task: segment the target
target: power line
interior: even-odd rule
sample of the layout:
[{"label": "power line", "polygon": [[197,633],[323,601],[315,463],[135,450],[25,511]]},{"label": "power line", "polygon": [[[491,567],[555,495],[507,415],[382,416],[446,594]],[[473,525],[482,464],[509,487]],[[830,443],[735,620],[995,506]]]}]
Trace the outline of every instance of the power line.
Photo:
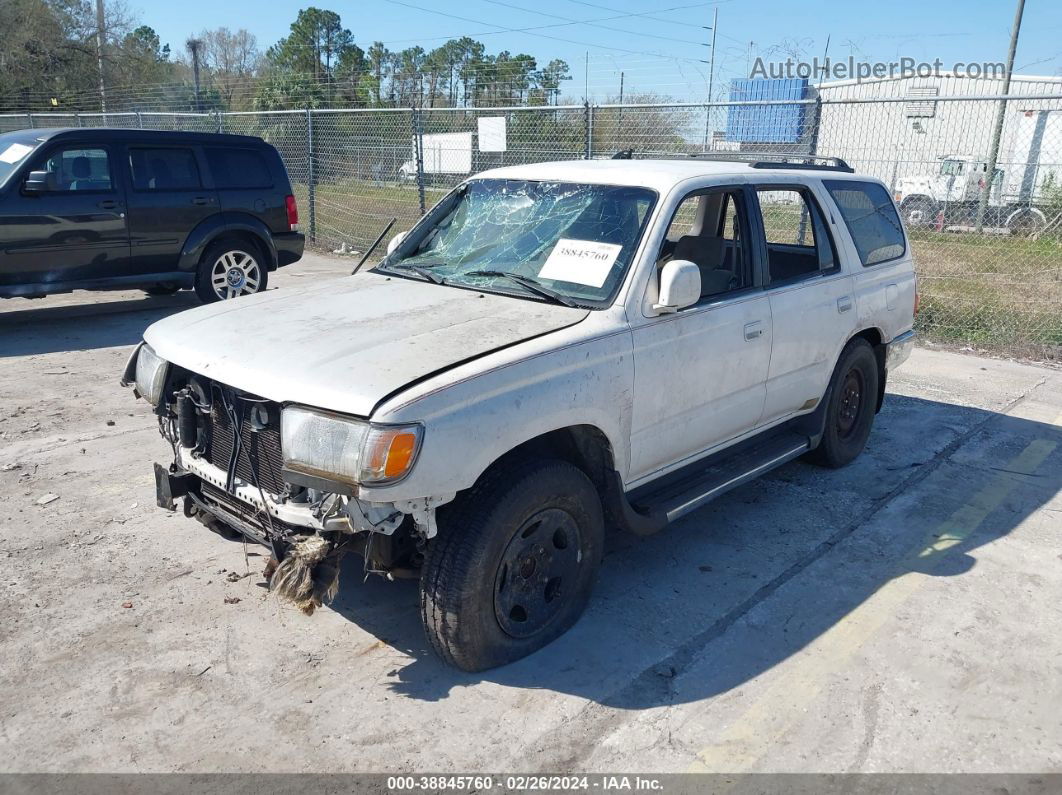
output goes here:
[{"label": "power line", "polygon": [[[643,16],[644,14],[636,13],[621,14],[599,20],[577,20],[567,17],[524,7],[498,0],[482,0],[490,4],[508,8],[527,13],[533,13],[545,17],[564,20],[567,24],[578,24],[626,34],[662,39],[668,41],[699,46],[704,46],[704,42],[699,42],[643,32],[633,31],[606,25],[597,24],[601,21]],[[703,3],[674,7],[660,10],[665,11],[682,10],[707,5]]]},{"label": "power line", "polygon": [[[654,11],[641,13],[637,15],[649,20],[680,26],[686,29],[690,28],[689,22],[665,19],[658,17],[652,15],[677,9],[655,9]],[[619,11],[617,9],[583,0],[567,0],[569,2],[584,6],[612,12]],[[697,4],[698,7],[717,5],[733,1],[731,0],[716,0],[713,2],[705,2]]]},{"label": "power line", "polygon": [[[608,6],[587,2],[584,0],[569,0],[567,1],[582,5],[608,11],[616,12],[618,10]],[[655,21],[679,25],[688,28],[691,26],[687,23],[664,19],[653,16],[647,16],[646,18]],[[727,2],[731,2],[731,0],[718,0],[715,2],[707,2],[699,4],[702,6],[717,6]],[[718,34],[722,37],[741,44],[745,43],[735,38],[722,34]],[[655,9],[651,14],[660,13],[674,9]],[[695,27],[705,28],[709,26],[699,25]]]},{"label": "power line", "polygon": [[[423,12],[431,13],[475,24],[487,24],[498,29],[498,33],[507,32],[523,32],[533,36],[583,46],[601,48],[631,54],[646,55],[675,60],[701,60],[665,55],[659,53],[647,52],[564,38],[534,32],[530,29],[509,28],[456,15],[398,0],[385,0],[385,2]],[[574,23],[563,23],[563,25],[541,26],[533,30],[549,27],[567,26]],[[484,33],[478,33],[474,35],[484,35]]]}]

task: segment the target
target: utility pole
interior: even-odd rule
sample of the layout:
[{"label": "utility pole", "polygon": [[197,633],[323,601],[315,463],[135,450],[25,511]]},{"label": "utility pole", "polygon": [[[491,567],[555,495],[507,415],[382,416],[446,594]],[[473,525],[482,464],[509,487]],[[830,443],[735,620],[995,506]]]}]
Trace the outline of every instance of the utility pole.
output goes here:
[{"label": "utility pole", "polygon": [[587,49],[585,53],[584,70],[584,101],[589,103],[589,53]]},{"label": "utility pole", "polygon": [[1024,7],[1024,0],[1018,0],[1011,33],[1002,92],[1003,97],[1000,101],[997,110],[989,157],[984,179],[984,185],[980,194],[976,219],[976,231],[979,235],[983,230],[984,221],[991,192],[998,159],[1001,137],[1014,62]]},{"label": "utility pole", "polygon": [[97,31],[96,36],[96,45],[98,68],[100,99],[101,112],[105,114],[107,110],[106,101],[104,70],[105,15],[104,8],[104,0],[96,0]]},{"label": "utility pole", "polygon": [[708,146],[709,133],[711,124],[711,104],[713,100],[714,66],[714,60],[716,45],[716,33],[718,25],[718,8],[713,9],[713,23],[711,27],[712,36],[711,34],[710,53],[708,91],[708,105],[706,108],[706,120],[705,125],[704,140],[702,149],[707,152]]},{"label": "utility pole", "polygon": [[196,112],[201,112],[200,85],[199,53],[202,45],[202,41],[195,38],[189,38],[186,42],[186,46],[192,56],[194,81],[195,101]]},{"label": "utility pole", "polygon": [[714,58],[716,46],[716,35],[718,24],[718,7],[713,9],[713,24],[711,29],[712,33],[710,46],[711,50],[710,55],[710,66],[708,92],[709,103],[713,98],[714,66]]}]

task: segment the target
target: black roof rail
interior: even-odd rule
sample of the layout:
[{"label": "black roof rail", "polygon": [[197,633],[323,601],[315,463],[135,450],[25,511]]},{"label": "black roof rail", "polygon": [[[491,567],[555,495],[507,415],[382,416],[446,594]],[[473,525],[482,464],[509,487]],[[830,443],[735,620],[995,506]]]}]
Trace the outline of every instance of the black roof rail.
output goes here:
[{"label": "black roof rail", "polygon": [[[647,153],[641,156],[650,159],[699,159],[715,161],[747,163],[751,168],[799,169],[824,170],[854,173],[854,169],[848,165],[846,161],[839,157],[817,155],[755,152],[695,152],[693,153]],[[622,150],[613,155],[613,159],[627,159],[634,156],[632,150]]]},{"label": "black roof rail", "polygon": [[854,173],[854,169],[847,164],[841,157],[824,157],[812,156],[810,157],[803,157],[795,162],[790,160],[758,160],[750,164],[752,168],[801,169],[826,170]]}]

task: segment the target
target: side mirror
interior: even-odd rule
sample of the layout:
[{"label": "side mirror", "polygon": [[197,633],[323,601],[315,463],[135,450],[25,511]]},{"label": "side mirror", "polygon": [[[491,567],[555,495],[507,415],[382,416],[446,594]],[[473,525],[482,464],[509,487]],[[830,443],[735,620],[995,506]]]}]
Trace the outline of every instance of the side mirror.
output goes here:
[{"label": "side mirror", "polygon": [[27,175],[22,188],[23,192],[27,194],[35,194],[47,191],[48,179],[48,173],[45,171],[32,171]]},{"label": "side mirror", "polygon": [[694,304],[700,299],[701,285],[700,268],[690,260],[671,260],[664,265],[660,273],[659,294],[658,302],[652,308],[659,313],[671,313]]},{"label": "side mirror", "polygon": [[386,250],[388,255],[392,254],[402,243],[408,235],[409,231],[404,231],[395,235],[389,242]]}]

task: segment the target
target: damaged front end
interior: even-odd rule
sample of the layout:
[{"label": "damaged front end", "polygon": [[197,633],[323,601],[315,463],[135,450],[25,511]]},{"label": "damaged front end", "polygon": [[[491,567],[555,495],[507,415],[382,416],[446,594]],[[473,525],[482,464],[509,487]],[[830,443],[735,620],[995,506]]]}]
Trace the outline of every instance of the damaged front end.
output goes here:
[{"label": "damaged front end", "polygon": [[411,466],[417,452],[407,426],[394,428],[267,400],[164,362],[145,344],[132,357],[122,382],[154,404],[160,432],[174,451],[170,466],[155,465],[157,504],[172,512],[181,501],[185,513],[227,538],[240,536],[271,548],[272,559],[267,569],[271,590],[309,614],[336,595],[341,558],[350,550],[363,556],[365,571],[390,578],[418,576],[427,540],[435,534],[435,501],[428,499],[397,503],[364,501],[358,497],[359,485],[348,475],[366,472],[384,482],[398,478]]}]

